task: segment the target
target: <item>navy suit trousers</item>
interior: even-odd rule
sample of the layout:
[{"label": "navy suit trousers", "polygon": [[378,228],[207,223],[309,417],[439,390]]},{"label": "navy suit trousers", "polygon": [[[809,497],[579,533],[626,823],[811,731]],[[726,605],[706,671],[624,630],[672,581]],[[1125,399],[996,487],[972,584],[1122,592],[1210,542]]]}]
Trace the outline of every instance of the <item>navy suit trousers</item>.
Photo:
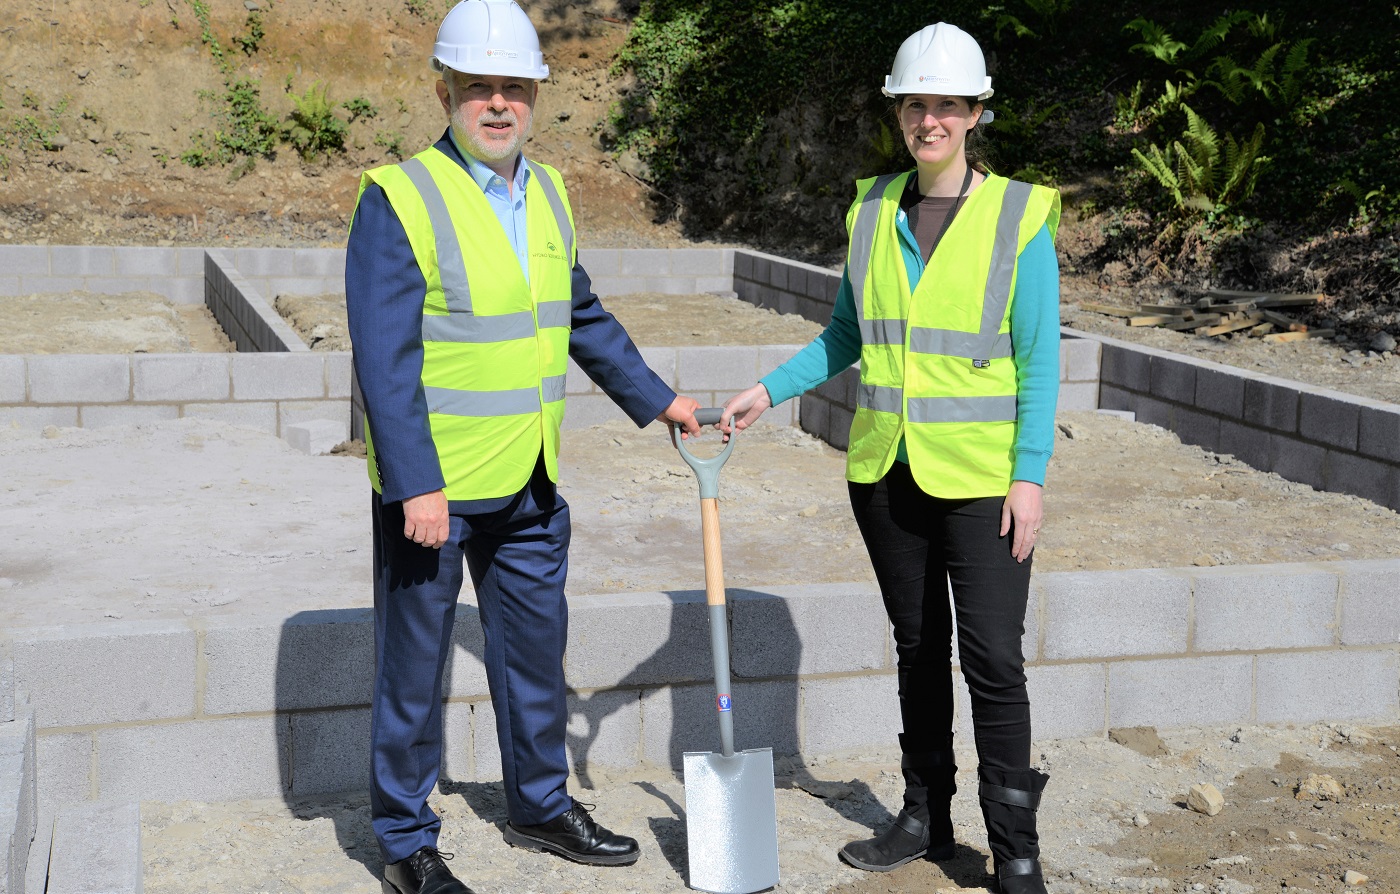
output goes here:
[{"label": "navy suit trousers", "polygon": [[510,821],[522,826],[547,822],[572,806],[565,789],[568,772],[564,736],[567,719],[563,657],[567,636],[567,609],[564,592],[570,531],[569,509],[540,465],[529,482],[504,509],[480,514],[450,516],[450,538],[440,550],[423,547],[404,537],[403,505],[374,498],[375,610],[376,663],[371,726],[371,822],[385,862],[398,862],[424,846],[436,846],[441,821],[426,802],[439,777],[443,750],[443,671],[452,649],[453,622],[465,564],[471,573],[484,632],[486,669],[502,758],[505,797]]}]

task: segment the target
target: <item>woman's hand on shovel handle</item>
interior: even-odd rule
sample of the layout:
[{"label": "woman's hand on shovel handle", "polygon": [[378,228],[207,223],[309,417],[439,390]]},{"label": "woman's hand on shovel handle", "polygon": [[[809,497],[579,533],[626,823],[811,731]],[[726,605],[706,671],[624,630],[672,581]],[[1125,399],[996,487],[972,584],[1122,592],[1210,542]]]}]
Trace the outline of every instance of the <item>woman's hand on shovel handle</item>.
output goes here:
[{"label": "woman's hand on shovel handle", "polygon": [[681,436],[683,438],[700,434],[700,427],[694,415],[700,405],[698,401],[686,396],[677,395],[668,407],[657,417],[658,421],[662,421],[682,427]]},{"label": "woman's hand on shovel handle", "polygon": [[732,397],[725,403],[721,421],[717,427],[727,435],[734,431],[742,431],[758,420],[763,413],[772,406],[771,398],[765,386],[760,383]]}]

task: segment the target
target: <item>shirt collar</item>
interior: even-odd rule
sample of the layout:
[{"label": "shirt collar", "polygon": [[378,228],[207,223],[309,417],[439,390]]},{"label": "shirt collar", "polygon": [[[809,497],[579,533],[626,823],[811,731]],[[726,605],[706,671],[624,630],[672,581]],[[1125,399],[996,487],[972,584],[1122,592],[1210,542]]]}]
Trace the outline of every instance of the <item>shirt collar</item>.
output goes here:
[{"label": "shirt collar", "polygon": [[[467,172],[482,190],[486,192],[493,179],[499,176],[496,172],[474,157],[461,146],[453,132],[448,128],[448,136],[453,146],[465,164]],[[530,172],[529,167],[522,155],[518,155],[515,169],[514,190],[518,195],[527,187]]]}]

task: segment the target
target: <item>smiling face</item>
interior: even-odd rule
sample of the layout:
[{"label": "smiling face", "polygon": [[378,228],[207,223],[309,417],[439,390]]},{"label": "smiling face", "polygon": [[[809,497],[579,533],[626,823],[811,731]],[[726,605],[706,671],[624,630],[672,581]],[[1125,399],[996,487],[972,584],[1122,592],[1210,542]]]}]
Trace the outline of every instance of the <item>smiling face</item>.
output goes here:
[{"label": "smiling face", "polygon": [[902,133],[908,150],[916,162],[922,167],[944,168],[963,156],[966,135],[976,124],[982,112],[981,103],[970,105],[965,97],[925,94],[902,95],[897,110]]},{"label": "smiling face", "polygon": [[449,117],[453,134],[465,150],[509,181],[512,175],[516,157],[529,135],[532,124],[533,108],[537,94],[537,82],[528,79],[444,71],[445,80],[437,83],[438,96]]}]

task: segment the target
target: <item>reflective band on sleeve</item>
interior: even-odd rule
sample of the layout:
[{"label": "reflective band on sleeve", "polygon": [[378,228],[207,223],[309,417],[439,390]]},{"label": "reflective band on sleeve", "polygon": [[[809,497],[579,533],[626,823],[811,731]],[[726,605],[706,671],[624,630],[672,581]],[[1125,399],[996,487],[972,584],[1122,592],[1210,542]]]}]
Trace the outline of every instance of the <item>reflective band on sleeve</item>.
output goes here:
[{"label": "reflective band on sleeve", "polygon": [[906,321],[902,319],[866,319],[862,317],[859,326],[863,344],[872,345],[903,345]]},{"label": "reflective band on sleeve", "polygon": [[1009,181],[1003,197],[1002,205],[997,221],[996,231],[984,298],[981,331],[984,337],[991,339],[998,331],[1010,300],[1013,274],[1015,270],[1020,224],[1032,192],[1031,184],[1018,181]]},{"label": "reflective band on sleeve", "polygon": [[863,321],[865,317],[864,303],[865,285],[869,269],[873,244],[879,217],[880,204],[887,186],[901,174],[891,174],[878,177],[861,201],[852,230],[850,253],[847,270],[858,320]]},{"label": "reflective band on sleeve", "polygon": [[534,337],[536,333],[534,316],[527,310],[513,313],[489,316],[480,316],[467,313],[454,313],[446,315],[424,314],[422,329],[424,342],[479,343],[493,343]]},{"label": "reflective band on sleeve", "polygon": [[473,391],[425,387],[425,394],[429,412],[444,415],[471,417],[487,417],[517,415],[541,412],[540,392],[536,388],[517,389],[498,391]]},{"label": "reflective band on sleeve", "polygon": [[536,180],[542,187],[556,219],[557,224],[565,242],[565,256],[573,267],[574,229],[565,210],[561,197],[552,179],[542,167],[533,162],[527,162]]},{"label": "reflective band on sleeve", "polygon": [[472,310],[469,284],[458,238],[443,196],[424,163],[416,158],[410,158],[399,165],[418,191],[424,203],[432,226],[439,277],[448,309],[454,313],[470,314]]},{"label": "reflective band on sleeve", "polygon": [[566,390],[566,375],[560,375],[556,376],[547,376],[542,379],[541,391],[543,401],[547,403],[565,400]]},{"label": "reflective band on sleeve", "polygon": [[1015,395],[981,397],[941,397],[909,398],[907,421],[914,423],[970,422],[994,422],[1015,421],[1017,417],[1017,399]]},{"label": "reflective band on sleeve", "polygon": [[858,387],[857,398],[858,406],[867,409],[900,415],[903,411],[903,389],[898,387],[869,385],[862,382]]},{"label": "reflective band on sleeve", "polygon": [[1012,357],[1012,343],[1009,333],[993,333],[990,343],[984,334],[922,327],[913,327],[910,333],[910,352],[982,360]]},{"label": "reflective band on sleeve", "polygon": [[540,328],[568,328],[571,323],[572,302],[568,300],[561,301],[542,301],[537,304],[537,314]]}]

